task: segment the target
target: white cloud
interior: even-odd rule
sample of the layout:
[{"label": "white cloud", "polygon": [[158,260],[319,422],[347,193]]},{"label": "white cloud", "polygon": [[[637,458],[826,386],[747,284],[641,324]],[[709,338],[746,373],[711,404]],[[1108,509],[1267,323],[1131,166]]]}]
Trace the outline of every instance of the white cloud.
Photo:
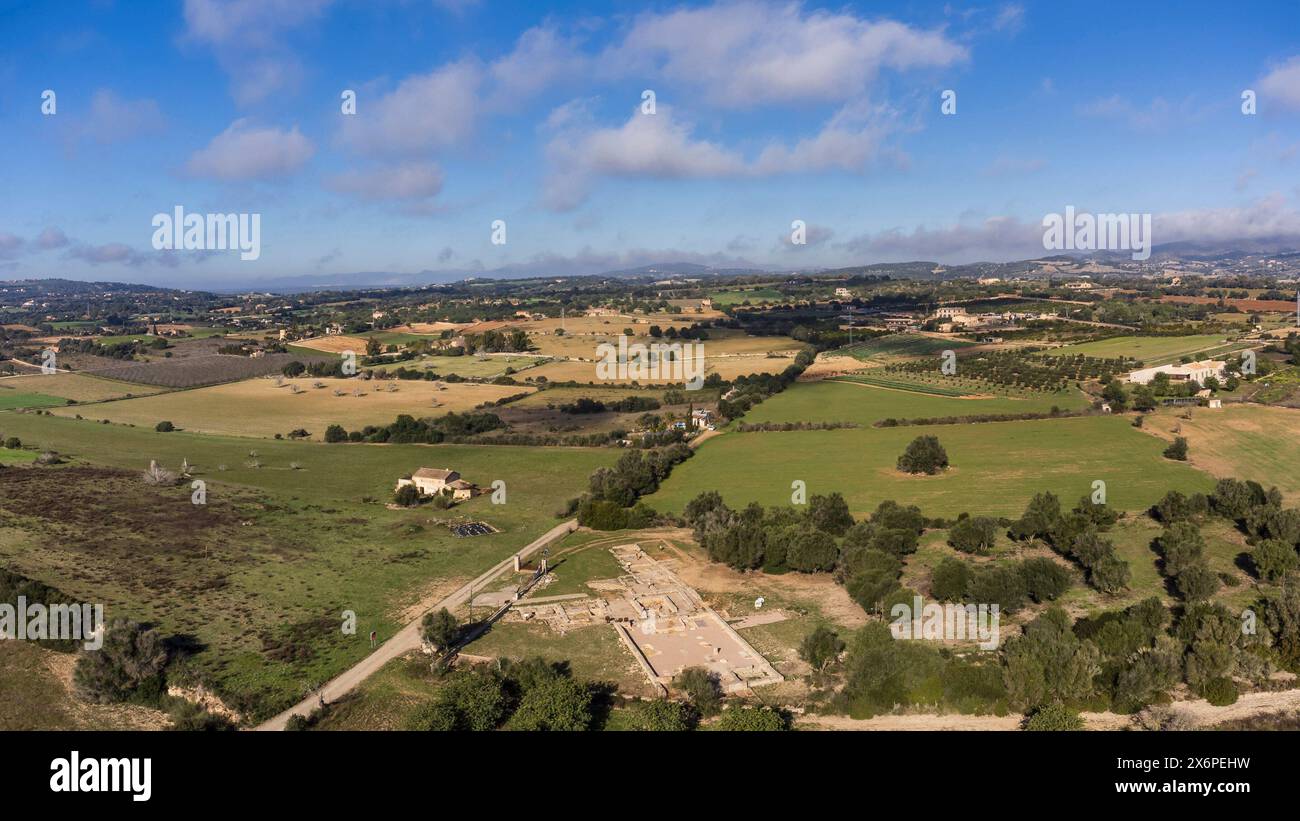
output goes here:
[{"label": "white cloud", "polygon": [[867,114],[839,112],[816,135],[800,140],[792,146],[774,142],[762,148],[753,160],[718,143],[696,138],[692,125],[675,117],[672,107],[659,104],[655,114],[634,113],[621,127],[591,128],[582,106],[571,103],[554,111],[548,121],[559,128],[545,150],[551,167],[544,196],[547,206],[565,211],[583,202],[595,178],[691,179],[761,177],[790,173],[834,171],[861,173],[881,152],[882,141],[892,128],[888,119],[873,112]]},{"label": "white cloud", "polygon": [[128,139],[144,134],[156,132],[162,129],[165,121],[156,101],[149,99],[126,100],[109,89],[99,89],[92,96],[90,108],[86,117],[79,125],[78,129],[81,136],[102,143],[110,143]]},{"label": "white cloud", "polygon": [[1258,89],[1263,106],[1274,103],[1286,109],[1300,110],[1300,55],[1296,55],[1274,68],[1265,76],[1258,81]]},{"label": "white cloud", "polygon": [[1137,132],[1158,132],[1179,124],[1187,124],[1204,118],[1209,112],[1208,108],[1196,105],[1190,98],[1179,103],[1173,103],[1161,97],[1154,98],[1147,104],[1137,104],[1117,94],[1077,106],[1076,111],[1082,116],[1121,122]]},{"label": "white cloud", "polygon": [[1011,34],[1017,34],[1024,26],[1025,10],[1022,5],[1015,3],[1003,5],[997,12],[991,25],[994,30]]},{"label": "white cloud", "polygon": [[275,37],[282,32],[318,18],[333,0],[185,0],[183,13],[188,37],[213,45],[236,45],[248,48],[267,48],[275,45]]},{"label": "white cloud", "polygon": [[342,141],[358,150],[374,154],[413,154],[456,144],[471,134],[480,111],[479,94],[484,78],[483,68],[475,61],[469,59],[445,65],[426,74],[408,77],[393,91],[372,102],[358,100],[357,114],[346,118],[342,130]]},{"label": "white cloud", "polygon": [[554,26],[544,25],[527,30],[519,38],[512,52],[491,65],[489,72],[496,86],[495,93],[500,98],[496,105],[516,104],[522,99],[560,81],[580,75],[589,66],[590,58],[582,53],[580,41],[563,36]]},{"label": "white cloud", "polygon": [[36,239],[36,243],[39,248],[43,250],[48,250],[60,248],[68,245],[69,241],[67,237],[60,228],[51,226],[46,228],[40,233]]},{"label": "white cloud", "polygon": [[240,105],[248,105],[264,99],[276,91],[295,85],[302,75],[301,63],[280,41],[286,32],[318,19],[333,0],[185,0],[183,13],[186,27],[183,39],[205,45],[212,49],[219,63],[231,78],[233,96]]},{"label": "white cloud", "polygon": [[194,153],[185,167],[191,175],[228,180],[264,179],[288,175],[302,167],[314,153],[314,145],[295,127],[290,132],[270,127],[260,128],[251,126],[247,120],[241,119],[234,122],[204,148]]},{"label": "white cloud", "polygon": [[[660,106],[654,115],[635,113],[620,127],[590,130],[568,129],[552,139],[546,150],[551,169],[544,196],[547,206],[559,210],[567,210],[581,203],[586,197],[593,178],[604,176],[630,178],[700,178],[737,176],[747,172],[743,158],[712,142],[693,139],[691,125],[674,121],[670,107]],[[551,120],[571,124],[574,116],[572,111],[565,111],[565,116]]]},{"label": "white cloud", "polygon": [[329,181],[329,186],[335,190],[372,201],[389,200],[426,200],[436,196],[442,190],[444,179],[441,169],[434,163],[413,162],[405,164],[383,167],[365,171],[352,171],[337,176]]},{"label": "white cloud", "polygon": [[18,236],[8,232],[0,231],[0,259],[9,259],[17,256],[25,242]]},{"label": "white cloud", "polygon": [[846,12],[808,11],[799,3],[758,2],[750,0],[663,12],[648,12],[637,17],[621,41],[603,56],[609,71],[636,77],[654,73],[676,83],[699,89],[709,101],[728,107],[745,108],[776,103],[843,101],[859,96],[868,90],[882,69],[904,70],[952,65],[967,58],[968,50],[939,31],[927,31],[889,20],[870,21]]},{"label": "white cloud", "polygon": [[1179,241],[1204,241],[1211,242],[1241,239],[1260,240],[1293,237],[1300,241],[1300,213],[1287,205],[1286,198],[1279,193],[1253,201],[1244,206],[1176,212],[1154,215],[1152,234],[1155,244]]},{"label": "white cloud", "polygon": [[[915,260],[921,259],[948,262],[1003,261],[1036,258],[1047,254],[1042,245],[1043,230],[1040,220],[1023,221],[1014,217],[998,216],[979,221],[965,221],[937,228],[919,226],[910,231],[897,228],[859,236],[837,246],[859,262]],[[1300,215],[1281,194],[1263,198],[1239,207],[1199,209],[1153,215],[1151,240],[1155,246],[1176,242],[1226,243],[1239,240],[1246,241],[1284,240],[1300,244]],[[1118,211],[1123,209],[1089,209],[1081,207],[1077,211]]]}]

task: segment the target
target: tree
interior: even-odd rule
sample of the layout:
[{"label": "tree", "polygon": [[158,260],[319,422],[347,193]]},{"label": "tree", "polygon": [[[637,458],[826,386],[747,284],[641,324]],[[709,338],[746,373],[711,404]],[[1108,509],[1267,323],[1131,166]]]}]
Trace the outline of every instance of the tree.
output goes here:
[{"label": "tree", "polygon": [[394,500],[396,504],[405,507],[414,507],[420,504],[422,496],[418,488],[413,484],[406,484],[397,488],[394,493]]},{"label": "tree", "polygon": [[828,665],[835,661],[847,646],[835,632],[824,626],[819,626],[804,638],[799,647],[799,657],[810,664],[818,672],[823,672]]},{"label": "tree", "polygon": [[445,650],[454,645],[460,635],[462,627],[457,618],[444,607],[436,612],[426,613],[421,622],[421,637],[438,649]]},{"label": "tree", "polygon": [[1122,412],[1126,410],[1128,405],[1128,397],[1121,383],[1117,379],[1112,379],[1106,386],[1101,396],[1111,405],[1113,411],[1118,412]]},{"label": "tree", "polygon": [[1131,574],[1129,564],[1115,555],[1113,551],[1101,557],[1088,569],[1088,581],[1095,588],[1104,593],[1112,595],[1128,587]]},{"label": "tree", "polygon": [[135,622],[119,618],[103,628],[102,645],[98,650],[81,649],[72,675],[76,692],[82,699],[101,704],[127,702],[153,704],[165,693],[163,671],[168,656],[159,633]]},{"label": "tree", "polygon": [[510,700],[504,677],[491,668],[470,667],[454,671],[441,689],[437,701],[415,719],[414,724],[421,729],[440,731],[469,731],[482,732],[497,729],[509,713]]},{"label": "tree", "polygon": [[832,537],[822,532],[805,530],[797,533],[786,545],[786,563],[789,568],[802,572],[829,572],[835,568],[839,555],[839,549]]},{"label": "tree", "polygon": [[160,432],[171,432],[175,430],[173,423],[169,421],[160,421],[155,427],[155,431]]},{"label": "tree", "polygon": [[1163,451],[1163,455],[1167,458],[1180,461],[1186,461],[1188,453],[1188,444],[1186,438],[1181,436],[1177,436],[1172,443]]},{"label": "tree", "polygon": [[808,517],[814,527],[826,533],[836,536],[841,536],[854,524],[854,520],[841,493],[835,492],[828,495],[814,495],[809,499],[808,512]]},{"label": "tree", "polygon": [[366,348],[366,355],[369,357],[375,357],[381,355],[383,352],[383,348],[379,340],[372,336],[367,339]]},{"label": "tree", "polygon": [[990,517],[967,517],[958,520],[950,530],[948,542],[955,550],[978,555],[988,555],[996,541],[998,522]]},{"label": "tree", "polygon": [[347,441],[349,437],[347,431],[341,426],[337,424],[331,424],[326,429],[324,435],[324,441],[328,443],[335,443]]},{"label": "tree", "polygon": [[871,542],[871,548],[901,557],[914,553],[918,546],[918,536],[915,531],[898,528],[881,528],[876,531]]},{"label": "tree", "polygon": [[770,707],[759,708],[735,708],[725,711],[714,727],[719,730],[728,731],[783,731],[789,729],[789,719],[780,712]]},{"label": "tree", "polygon": [[1219,588],[1221,583],[1218,577],[1202,560],[1183,569],[1175,578],[1175,585],[1183,599],[1188,602],[1195,602],[1209,599]]},{"label": "tree", "polygon": [[1023,540],[1046,537],[1061,518],[1060,499],[1050,491],[1034,495],[1028,504],[1024,515],[1010,526],[1010,533],[1013,539]]},{"label": "tree", "polygon": [[1150,387],[1144,385],[1136,387],[1132,395],[1132,402],[1134,410],[1141,412],[1147,412],[1155,410],[1158,404],[1154,393]]},{"label": "tree", "polygon": [[1186,568],[1196,563],[1201,562],[1205,545],[1204,539],[1196,525],[1190,522],[1176,522],[1168,527],[1158,539],[1159,548],[1164,559],[1164,573],[1169,576],[1177,576]]},{"label": "tree", "polygon": [[567,732],[588,730],[592,721],[592,694],[588,688],[568,677],[555,676],[526,690],[508,724],[509,729],[528,731],[554,731]]},{"label": "tree", "polygon": [[964,600],[967,594],[972,573],[969,564],[953,557],[945,557],[934,569],[931,580],[931,596],[940,601],[960,602]]},{"label": "tree", "polygon": [[868,549],[853,557],[854,566],[846,576],[845,587],[851,597],[868,612],[875,611],[883,599],[899,586],[898,580],[902,571],[902,566],[898,558],[888,553],[873,549]]},{"label": "tree", "polygon": [[947,453],[935,436],[917,436],[907,447],[905,451],[898,459],[897,468],[905,473],[934,475],[946,469],[949,465]]},{"label": "tree", "polygon": [[1251,556],[1258,575],[1265,580],[1273,582],[1282,578],[1288,573],[1296,569],[1300,564],[1300,560],[1294,547],[1287,543],[1274,539],[1268,539],[1259,543],[1252,552]]},{"label": "tree", "polygon": [[1004,655],[1004,678],[1011,703],[1017,708],[1028,709],[1045,705],[1055,701],[1069,701],[1087,698],[1093,691],[1093,678],[1099,671],[1099,650],[1091,641],[1081,640],[1074,634],[1069,616],[1059,606],[1054,606],[1025,627],[1023,635],[1008,641]]},{"label": "tree", "polygon": [[721,707],[722,696],[718,676],[703,667],[696,666],[684,669],[673,681],[673,686],[685,693],[691,703],[702,717],[716,714]]},{"label": "tree", "polygon": [[1071,572],[1048,557],[1031,557],[1023,561],[1020,566],[1020,572],[1024,580],[1026,590],[1030,598],[1039,603],[1052,600],[1058,597],[1070,587],[1071,579]]},{"label": "tree", "polygon": [[1219,480],[1211,497],[1212,507],[1220,515],[1233,520],[1243,520],[1255,506],[1264,503],[1262,488],[1257,484],[1228,478]]},{"label": "tree", "polygon": [[667,699],[654,699],[656,700],[636,702],[631,709],[631,717],[630,728],[639,731],[679,732],[692,730],[698,722],[698,715],[691,705]]},{"label": "tree", "polygon": [[1017,567],[1005,566],[984,566],[975,571],[969,584],[968,601],[981,604],[997,604],[1002,612],[1009,614],[1021,609],[1026,604],[1028,596],[1025,579]]},{"label": "tree", "polygon": [[1053,702],[1038,709],[1029,717],[1024,726],[1025,731],[1074,731],[1083,729],[1084,723],[1080,715],[1059,702]]}]

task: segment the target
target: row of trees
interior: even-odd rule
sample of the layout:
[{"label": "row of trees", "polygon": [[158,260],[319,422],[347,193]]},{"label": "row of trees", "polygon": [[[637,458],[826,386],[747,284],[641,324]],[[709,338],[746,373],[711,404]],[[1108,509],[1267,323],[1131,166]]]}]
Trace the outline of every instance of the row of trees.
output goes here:
[{"label": "row of trees", "polygon": [[410,443],[436,444],[453,437],[459,438],[479,435],[506,427],[505,422],[494,413],[472,411],[464,413],[451,412],[439,417],[429,417],[417,419],[408,414],[399,415],[393,423],[385,426],[367,426],[362,429],[349,432],[338,424],[330,424],[323,435],[326,443],[359,442],[403,444]]},{"label": "row of trees", "polygon": [[612,468],[600,468],[589,477],[589,488],[587,493],[571,502],[566,514],[576,511],[581,525],[600,530],[613,530],[648,526],[657,518],[657,514],[647,506],[639,501],[642,496],[653,493],[672,471],[673,467],[693,455],[692,448],[682,443],[676,443],[666,447],[644,450],[629,450],[623,453]]}]

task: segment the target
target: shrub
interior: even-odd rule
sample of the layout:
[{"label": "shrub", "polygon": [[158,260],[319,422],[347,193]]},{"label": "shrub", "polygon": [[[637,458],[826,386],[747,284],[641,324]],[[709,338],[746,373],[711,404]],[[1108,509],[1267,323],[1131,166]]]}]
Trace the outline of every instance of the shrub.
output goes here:
[{"label": "shrub", "polygon": [[394,499],[396,504],[406,507],[415,507],[421,502],[421,494],[417,487],[413,484],[405,484],[395,490],[394,495]]},{"label": "shrub", "polygon": [[1024,580],[1026,590],[1031,599],[1039,603],[1055,599],[1070,587],[1071,579],[1071,572],[1047,557],[1033,557],[1023,561],[1020,566],[1020,572]]},{"label": "shrub", "polygon": [[714,727],[719,730],[728,731],[781,731],[788,730],[790,722],[784,714],[770,707],[759,708],[735,708],[725,711]]},{"label": "shrub", "polygon": [[1235,703],[1238,698],[1238,689],[1234,681],[1227,677],[1217,677],[1209,680],[1202,686],[1200,693],[1209,703],[1215,706],[1227,706]]},{"label": "shrub", "polygon": [[673,681],[673,685],[687,695],[688,699],[701,716],[715,715],[721,708],[722,694],[718,676],[703,667],[696,666],[684,669]]},{"label": "shrub", "polygon": [[1268,581],[1277,581],[1300,565],[1300,560],[1295,549],[1288,543],[1273,539],[1261,541],[1252,552],[1252,560],[1259,576]]},{"label": "shrub", "polygon": [[1195,602],[1209,599],[1219,588],[1221,584],[1218,576],[1209,569],[1203,561],[1184,568],[1175,578],[1175,584],[1181,596],[1188,602]]},{"label": "shrub", "polygon": [[931,585],[931,596],[940,601],[960,602],[964,600],[967,594],[972,573],[968,563],[952,557],[945,557],[936,567],[932,574]]},{"label": "shrub", "polygon": [[918,436],[908,446],[897,462],[897,468],[905,473],[934,475],[948,468],[949,464],[947,453],[936,436]]},{"label": "shrub", "polygon": [[445,608],[427,614],[423,617],[421,624],[421,637],[440,650],[444,650],[454,645],[461,633],[461,626],[456,617]]},{"label": "shrub", "polygon": [[698,722],[698,714],[690,705],[667,699],[655,699],[657,700],[637,702],[630,710],[631,714],[630,728],[639,731],[680,732],[692,730]]},{"label": "shrub", "polygon": [[1188,453],[1188,444],[1186,438],[1181,436],[1177,436],[1172,444],[1163,451],[1163,455],[1167,458],[1180,461],[1186,461]]},{"label": "shrub", "polygon": [[810,664],[816,671],[820,672],[837,659],[846,646],[835,632],[824,626],[819,626],[804,638],[799,647],[799,657]]},{"label": "shrub", "polygon": [[994,519],[986,517],[968,517],[960,520],[950,529],[948,542],[955,550],[978,555],[988,555],[996,541],[997,523]]},{"label": "shrub", "polygon": [[155,431],[160,432],[171,432],[175,430],[173,423],[169,421],[160,421],[155,427]]},{"label": "shrub", "polygon": [[167,659],[167,652],[158,633],[137,623],[123,619],[116,619],[105,627],[99,650],[81,649],[74,670],[73,680],[76,692],[82,699],[100,704],[128,702],[154,704],[164,693],[163,669]]},{"label": "shrub", "polygon": [[1031,715],[1024,725],[1024,729],[1030,731],[1074,731],[1083,729],[1084,723],[1080,715],[1059,702],[1054,702],[1040,708]]}]

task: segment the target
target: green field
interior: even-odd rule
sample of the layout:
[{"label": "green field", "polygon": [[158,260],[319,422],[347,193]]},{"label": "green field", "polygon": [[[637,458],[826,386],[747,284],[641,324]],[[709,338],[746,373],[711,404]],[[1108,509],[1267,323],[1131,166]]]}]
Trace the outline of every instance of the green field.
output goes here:
[{"label": "green field", "polygon": [[1146,337],[1124,336],[1067,346],[1046,351],[1046,355],[1084,355],[1099,358],[1116,358],[1125,357],[1139,360],[1149,367],[1176,361],[1182,356],[1202,353],[1221,354],[1240,346],[1229,344],[1221,334],[1165,337]]},{"label": "green field", "polygon": [[984,414],[1047,413],[1054,405],[1067,411],[1084,407],[1086,401],[1078,390],[1063,394],[1038,394],[1026,399],[1003,397],[980,399],[966,399],[879,387],[837,380],[798,384],[758,405],[744,417],[744,422],[853,422],[865,426],[886,418],[924,418]]},{"label": "green field", "polygon": [[[365,637],[373,628],[384,641],[414,614],[405,611],[423,597],[444,593],[525,545],[556,524],[555,512],[584,487],[588,474],[617,456],[612,450],[492,446],[334,445],[271,441],[254,443],[260,467],[252,467],[248,439],[154,431],[44,416],[0,413],[0,431],[21,437],[27,447],[56,450],[73,461],[58,468],[7,468],[21,472],[0,482],[0,564],[58,587],[78,600],[104,602],[108,613],[156,623],[165,635],[188,635],[205,648],[189,664],[193,673],[223,696],[263,717],[300,698],[305,690],[362,659],[370,650]],[[410,510],[385,508],[396,479],[420,466],[452,467],[482,487],[499,478],[507,483],[507,505],[495,505],[484,495],[444,512],[428,506]],[[191,505],[189,484],[164,489],[146,485],[138,476],[152,458],[173,471],[185,458],[207,484],[207,505]],[[501,531],[487,537],[457,538],[438,523],[452,516],[487,521]],[[344,609],[357,613],[357,635],[344,636],[339,629]],[[129,472],[108,474],[89,465],[119,466]]]},{"label": "green field", "polygon": [[67,404],[67,400],[58,397],[37,393],[20,393],[0,392],[0,410],[9,410],[19,408],[30,408],[60,406]]},{"label": "green field", "polygon": [[[809,494],[843,492],[854,515],[866,514],[886,498],[919,505],[928,516],[954,516],[964,511],[974,514],[1018,515],[1034,492],[1050,490],[1070,501],[1089,493],[1092,480],[1106,480],[1110,504],[1124,510],[1144,510],[1171,489],[1189,492],[1212,490],[1213,479],[1193,468],[1162,458],[1164,442],[1134,429],[1126,418],[1097,416],[1045,420],[938,426],[725,434],[701,444],[694,458],[677,467],[658,492],[644,499],[652,508],[679,513],[690,499],[705,490],[719,490],[728,504],[738,508],[754,500],[766,505],[789,505],[792,481],[803,480]],[[920,435],[936,435],[947,450],[952,467],[939,476],[911,476],[898,473],[895,462],[909,441]]]},{"label": "green field", "polygon": [[935,354],[948,349],[955,350],[970,346],[975,343],[953,339],[943,339],[916,334],[901,333],[885,335],[841,349],[838,353],[865,360],[883,356],[921,356]]},{"label": "green field", "polygon": [[549,358],[529,356],[495,356],[479,357],[471,355],[461,356],[424,356],[414,360],[400,361],[373,366],[365,365],[362,369],[387,372],[402,367],[411,370],[431,370],[440,375],[456,374],[468,378],[491,378],[503,375],[508,368],[512,368],[516,373],[549,361]]},{"label": "green field", "polygon": [[709,295],[716,307],[735,305],[748,301],[752,304],[768,301],[780,302],[786,299],[785,295],[772,288],[759,288],[748,290],[734,290],[714,292]]}]

